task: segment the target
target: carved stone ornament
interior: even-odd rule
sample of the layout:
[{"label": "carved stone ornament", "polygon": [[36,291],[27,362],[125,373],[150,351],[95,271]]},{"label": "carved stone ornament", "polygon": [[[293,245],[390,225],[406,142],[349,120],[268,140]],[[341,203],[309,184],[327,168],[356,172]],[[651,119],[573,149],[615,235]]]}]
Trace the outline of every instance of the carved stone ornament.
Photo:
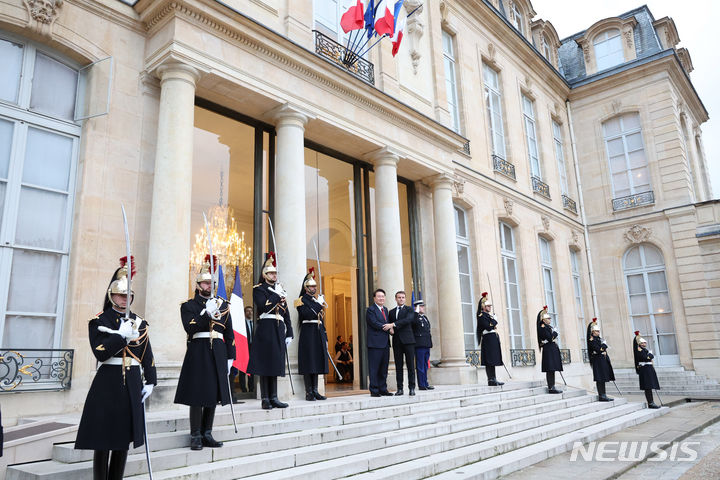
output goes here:
[{"label": "carved stone ornament", "polygon": [[503,201],[507,216],[512,216],[513,207],[514,203],[511,199],[505,198],[504,197]]},{"label": "carved stone ornament", "polygon": [[618,113],[619,113],[622,107],[622,102],[618,99],[616,99],[612,101],[611,106],[613,113],[617,114]]},{"label": "carved stone ornament", "polygon": [[542,223],[545,231],[549,231],[550,227],[550,218],[547,216],[543,215],[541,218]]},{"label": "carved stone ornament", "polygon": [[406,0],[404,7],[408,13],[414,12],[412,16],[407,19],[407,32],[409,39],[410,53],[414,74],[418,73],[418,67],[421,55],[420,50],[420,42],[424,32],[424,25],[421,20],[422,20],[421,14],[423,10],[423,6],[419,0]]},{"label": "carved stone ornament", "polygon": [[579,245],[579,236],[577,232],[573,230],[571,233],[571,240],[574,245]]},{"label": "carved stone ornament", "polygon": [[488,45],[488,59],[492,62],[496,61],[495,60],[496,51],[496,47],[491,43],[489,44]]},{"label": "carved stone ornament", "polygon": [[632,27],[628,28],[626,28],[623,33],[628,49],[632,49],[633,47],[634,40]]},{"label": "carved stone ornament", "polygon": [[460,197],[463,195],[464,191],[464,187],[465,181],[462,179],[458,178],[453,181],[453,193],[455,197]]},{"label": "carved stone ornament", "polygon": [[631,227],[625,232],[624,237],[626,241],[633,244],[637,244],[645,242],[650,238],[652,234],[652,229],[645,227],[636,224]]},{"label": "carved stone ornament", "polygon": [[58,17],[60,8],[63,4],[63,0],[23,0],[28,11],[29,19],[28,26],[39,33],[46,36],[50,36],[52,31],[52,25]]}]

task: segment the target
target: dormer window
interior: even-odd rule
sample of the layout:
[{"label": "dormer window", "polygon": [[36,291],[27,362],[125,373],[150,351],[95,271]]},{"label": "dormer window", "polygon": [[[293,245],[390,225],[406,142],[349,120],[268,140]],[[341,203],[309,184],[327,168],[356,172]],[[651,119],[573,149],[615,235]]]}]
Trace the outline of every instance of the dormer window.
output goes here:
[{"label": "dormer window", "polygon": [[625,61],[623,52],[623,48],[620,30],[616,29],[611,29],[603,32],[596,36],[593,42],[595,53],[597,67],[597,71],[601,71],[623,63]]},{"label": "dormer window", "polygon": [[512,5],[512,11],[513,17],[512,21],[514,26],[523,36],[525,35],[524,26],[524,19],[521,11],[515,2]]},{"label": "dormer window", "polygon": [[541,37],[541,46],[543,54],[547,60],[552,61],[550,45],[549,44],[546,36],[543,34]]}]

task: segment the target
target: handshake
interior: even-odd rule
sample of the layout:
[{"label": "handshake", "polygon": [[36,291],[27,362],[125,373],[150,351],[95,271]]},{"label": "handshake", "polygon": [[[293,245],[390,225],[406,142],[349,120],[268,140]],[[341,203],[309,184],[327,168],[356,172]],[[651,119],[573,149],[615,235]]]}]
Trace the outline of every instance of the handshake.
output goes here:
[{"label": "handshake", "polygon": [[389,332],[390,334],[394,334],[394,324],[390,323],[388,323],[383,325],[383,331]]}]

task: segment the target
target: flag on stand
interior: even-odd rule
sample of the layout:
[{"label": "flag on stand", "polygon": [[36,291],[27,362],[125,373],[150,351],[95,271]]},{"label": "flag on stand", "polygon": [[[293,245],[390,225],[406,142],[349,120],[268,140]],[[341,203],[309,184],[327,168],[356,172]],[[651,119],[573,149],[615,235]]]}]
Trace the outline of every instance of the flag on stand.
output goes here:
[{"label": "flag on stand", "polygon": [[344,32],[347,33],[353,30],[363,29],[365,25],[364,16],[364,8],[361,0],[357,0],[356,5],[350,6],[346,12],[342,15],[340,24]]},{"label": "flag on stand", "polygon": [[394,34],[391,41],[392,43],[392,57],[396,56],[396,55],[399,50],[403,35],[406,24],[406,20],[402,19],[396,26]]},{"label": "flag on stand", "polygon": [[389,0],[380,0],[375,12],[375,23],[374,28],[378,35],[387,35],[392,36],[394,32],[394,16],[389,4]]},{"label": "flag on stand", "polygon": [[233,326],[236,354],[233,366],[242,372],[246,373],[247,367],[249,360],[249,350],[244,310],[244,304],[243,300],[240,275],[238,266],[236,266],[235,278],[233,290],[230,299],[230,314],[233,321]]},{"label": "flag on stand", "polygon": [[222,266],[216,264],[217,272],[218,270],[217,289],[216,296],[223,299],[227,301],[227,295]]}]

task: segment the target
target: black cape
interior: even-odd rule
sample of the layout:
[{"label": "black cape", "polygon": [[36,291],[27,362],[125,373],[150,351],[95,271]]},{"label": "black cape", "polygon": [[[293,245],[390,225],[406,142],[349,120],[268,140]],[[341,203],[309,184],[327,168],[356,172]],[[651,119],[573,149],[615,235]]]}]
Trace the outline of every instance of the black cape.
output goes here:
[{"label": "black cape", "polygon": [[[247,373],[262,376],[285,376],[285,361],[286,352],[285,337],[293,338],[293,330],[286,302],[281,300],[280,296],[271,289],[271,285],[266,282],[253,286],[253,299],[257,316],[256,327],[254,333],[252,347],[249,358]],[[273,318],[261,318],[262,314],[271,312],[281,314],[282,320],[277,320]]]},{"label": "black cape", "polygon": [[559,348],[555,340],[559,336],[550,324],[544,324],[541,319],[543,309],[538,313],[536,321],[538,344],[542,354],[541,367],[541,372],[563,371],[562,359]]},{"label": "black cape", "polygon": [[496,329],[498,322],[493,316],[482,311],[480,304],[477,313],[477,323],[476,332],[478,343],[481,349],[480,354],[482,366],[499,366],[503,365],[501,346],[499,336],[496,332],[483,335],[483,331],[491,331]]},{"label": "black cape", "polygon": [[633,339],[633,349],[636,372],[639,374],[639,384],[640,390],[660,389],[660,387],[657,375],[653,365],[648,365],[640,366],[639,363],[644,362],[651,362],[654,356],[649,350],[638,345],[636,339]]},{"label": "black cape", "polygon": [[[308,294],[305,294],[295,302],[298,313],[299,331],[298,356],[298,373],[302,375],[311,374],[328,374],[327,335],[324,324],[324,311],[322,305],[315,301],[314,297]],[[320,320],[322,323],[303,323],[303,320]]]}]

